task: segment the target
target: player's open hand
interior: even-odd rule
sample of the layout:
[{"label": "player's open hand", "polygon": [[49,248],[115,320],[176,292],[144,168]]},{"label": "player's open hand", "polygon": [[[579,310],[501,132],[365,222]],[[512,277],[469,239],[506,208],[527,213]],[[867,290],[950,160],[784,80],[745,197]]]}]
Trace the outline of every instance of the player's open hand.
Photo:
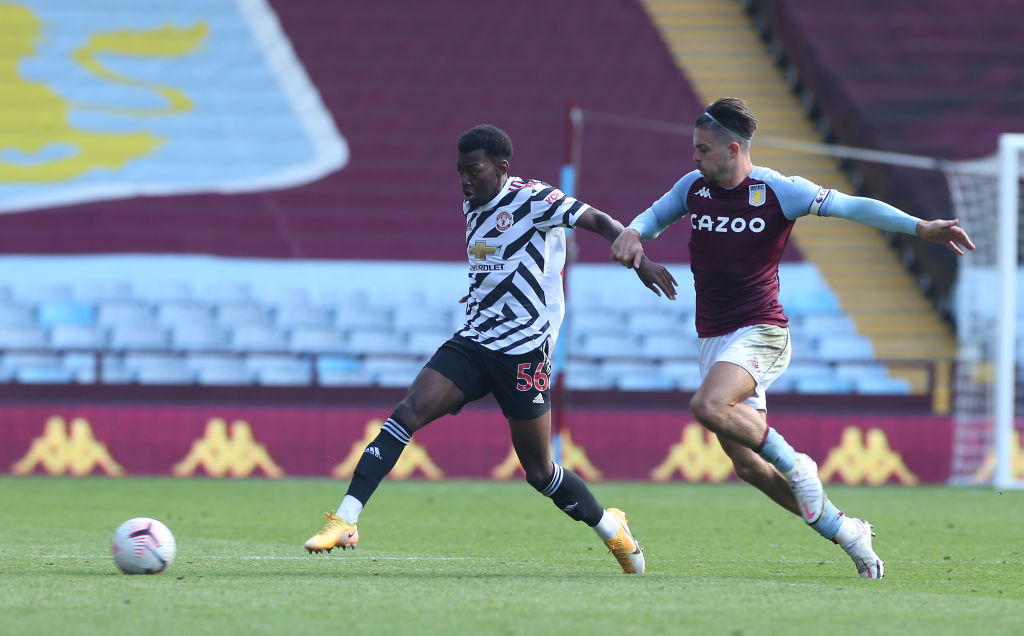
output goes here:
[{"label": "player's open hand", "polygon": [[632,229],[624,229],[617,237],[611,245],[611,258],[626,267],[635,269],[639,266],[644,255],[644,251],[637,231]]},{"label": "player's open hand", "polygon": [[634,270],[642,282],[657,295],[660,297],[663,293],[669,300],[675,300],[677,282],[668,270],[663,266],[651,261],[641,253],[641,262]]},{"label": "player's open hand", "polygon": [[964,254],[961,246],[970,250],[974,250],[975,246],[965,231],[959,225],[959,220],[941,220],[921,221],[916,226],[917,234],[923,239],[947,246],[951,250],[960,255]]}]

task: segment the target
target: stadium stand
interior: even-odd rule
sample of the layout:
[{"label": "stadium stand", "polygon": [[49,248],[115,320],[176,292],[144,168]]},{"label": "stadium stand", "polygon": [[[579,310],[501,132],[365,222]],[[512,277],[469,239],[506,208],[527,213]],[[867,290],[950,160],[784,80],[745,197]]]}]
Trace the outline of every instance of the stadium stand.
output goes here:
[{"label": "stadium stand", "polygon": [[[0,347],[43,350],[48,364],[3,366],[8,378],[64,378],[82,382],[169,384],[364,385],[402,386],[443,338],[459,325],[464,266],[447,267],[464,252],[452,164],[455,137],[472,124],[487,120],[508,129],[516,143],[514,171],[555,182],[565,158],[565,108],[574,101],[590,109],[669,121],[691,122],[701,110],[701,99],[673,60],[640,2],[522,2],[511,12],[486,16],[467,0],[458,0],[441,13],[429,4],[304,3],[270,2],[284,31],[354,159],[342,169],[301,186],[257,192],[145,196],[0,214],[0,253],[55,255],[50,272],[34,267],[28,277],[0,289]],[[607,261],[607,246],[594,237],[580,237],[580,263],[571,272],[570,314],[564,330],[571,387],[634,390],[694,389],[697,385],[692,290],[684,279],[680,298],[670,306],[628,277],[609,285],[607,269],[585,267]],[[587,130],[579,192],[582,198],[626,221],[668,188],[689,166],[688,140],[652,132],[595,125]],[[881,377],[876,366],[863,379],[852,369],[839,374],[835,359],[875,358],[814,265],[793,245],[784,261],[783,303],[807,334],[800,355],[845,392],[869,387]],[[106,263],[103,276],[63,254],[207,254],[236,258],[244,270],[219,272],[223,263],[215,258],[196,265],[157,258],[143,268],[165,268],[158,277],[144,271],[124,273]],[[463,13],[481,19],[473,27],[492,36],[489,47],[510,52],[510,68],[530,71],[497,78],[453,43],[464,40]],[[211,121],[195,127],[169,122],[166,131],[186,138],[159,161],[206,166]],[[241,94],[255,112],[272,112],[251,69],[203,89],[211,102]],[[283,264],[322,261],[373,261],[363,273],[273,274]],[[674,238],[652,247],[652,256],[686,273],[685,228],[672,228]],[[64,17],[87,34],[108,21],[80,10]],[[213,29],[210,35],[241,51],[246,30]],[[249,113],[242,121],[284,133],[288,119],[255,121]],[[243,144],[229,151],[258,162],[262,147]],[[851,351],[825,333],[855,344]],[[210,13],[211,24],[227,17]]]}]

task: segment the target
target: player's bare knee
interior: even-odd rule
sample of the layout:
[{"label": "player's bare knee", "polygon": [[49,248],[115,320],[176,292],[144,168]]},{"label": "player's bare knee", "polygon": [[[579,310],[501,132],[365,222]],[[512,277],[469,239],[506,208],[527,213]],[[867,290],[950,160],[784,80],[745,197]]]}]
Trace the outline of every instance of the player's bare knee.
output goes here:
[{"label": "player's bare knee", "polygon": [[530,463],[528,462],[523,464],[526,480],[534,489],[541,491],[547,487],[551,481],[553,473],[553,469],[550,462],[536,463]]},{"label": "player's bare knee", "polygon": [[694,417],[703,425],[712,432],[717,434],[722,430],[720,425],[722,405],[713,400],[707,398],[699,393],[690,400],[690,410]]}]

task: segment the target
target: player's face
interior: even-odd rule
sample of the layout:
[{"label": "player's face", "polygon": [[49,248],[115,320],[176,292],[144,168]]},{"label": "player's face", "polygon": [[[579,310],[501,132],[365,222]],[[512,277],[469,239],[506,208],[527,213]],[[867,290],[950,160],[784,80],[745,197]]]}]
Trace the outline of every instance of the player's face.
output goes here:
[{"label": "player's face", "polygon": [[719,185],[727,181],[731,173],[730,162],[734,153],[731,150],[731,144],[725,143],[715,135],[710,128],[694,128],[694,153],[693,158],[697,169],[708,183]]},{"label": "player's face", "polygon": [[492,200],[502,190],[509,166],[507,160],[500,160],[496,161],[489,157],[483,149],[479,149],[469,152],[459,152],[457,159],[457,169],[464,199],[473,207],[478,207]]}]

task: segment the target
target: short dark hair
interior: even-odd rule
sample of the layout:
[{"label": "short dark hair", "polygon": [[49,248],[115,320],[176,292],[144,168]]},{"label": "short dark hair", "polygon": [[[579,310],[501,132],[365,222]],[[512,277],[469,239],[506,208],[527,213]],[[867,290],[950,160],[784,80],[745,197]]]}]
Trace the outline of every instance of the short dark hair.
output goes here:
[{"label": "short dark hair", "polygon": [[753,116],[748,106],[741,98],[725,97],[717,100],[706,107],[705,112],[696,120],[696,127],[702,127],[720,128],[744,142],[749,142],[752,138],[757,127],[757,121]]},{"label": "short dark hair", "polygon": [[488,124],[480,124],[467,131],[458,139],[458,152],[470,152],[482,149],[491,159],[508,160],[513,156],[513,146],[509,135],[498,127]]}]

